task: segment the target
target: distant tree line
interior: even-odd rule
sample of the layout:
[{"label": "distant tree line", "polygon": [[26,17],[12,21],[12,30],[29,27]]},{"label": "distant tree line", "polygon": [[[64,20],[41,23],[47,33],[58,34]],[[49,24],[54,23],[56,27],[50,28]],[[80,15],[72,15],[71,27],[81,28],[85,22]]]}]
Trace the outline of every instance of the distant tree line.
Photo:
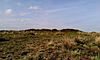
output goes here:
[{"label": "distant tree line", "polygon": [[[76,32],[83,32],[77,29],[60,29],[62,30],[54,29],[27,29],[25,30],[19,30],[17,31],[42,31],[55,32],[71,32],[69,31]],[[16,32],[17,30],[4,30],[0,30],[0,32]]]},{"label": "distant tree line", "polygon": [[83,32],[77,29],[60,29],[62,30],[54,29],[28,29],[23,31],[44,31],[57,32],[71,32],[69,31],[76,32]]}]

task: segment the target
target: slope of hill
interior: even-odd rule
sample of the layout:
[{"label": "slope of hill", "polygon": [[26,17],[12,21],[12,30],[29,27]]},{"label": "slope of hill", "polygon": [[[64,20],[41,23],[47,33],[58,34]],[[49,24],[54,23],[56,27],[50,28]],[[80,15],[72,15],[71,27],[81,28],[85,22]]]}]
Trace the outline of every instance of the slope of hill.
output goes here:
[{"label": "slope of hill", "polygon": [[100,60],[100,33],[91,32],[89,33],[87,32],[83,32],[79,30],[71,29],[65,29],[59,30],[55,29],[49,30],[51,29],[40,29],[42,30],[36,29],[27,29],[29,30],[13,31],[0,31],[0,60]]}]

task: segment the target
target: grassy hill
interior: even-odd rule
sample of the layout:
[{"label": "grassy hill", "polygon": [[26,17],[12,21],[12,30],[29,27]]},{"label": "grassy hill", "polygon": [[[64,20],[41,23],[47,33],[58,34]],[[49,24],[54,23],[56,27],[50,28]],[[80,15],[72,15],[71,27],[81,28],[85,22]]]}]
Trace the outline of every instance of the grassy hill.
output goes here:
[{"label": "grassy hill", "polygon": [[92,32],[83,32],[79,30],[71,29],[65,29],[59,30],[55,29],[49,30],[51,29],[27,29],[29,30],[14,31],[10,31],[4,30],[0,31],[0,60],[100,60],[100,33]]}]

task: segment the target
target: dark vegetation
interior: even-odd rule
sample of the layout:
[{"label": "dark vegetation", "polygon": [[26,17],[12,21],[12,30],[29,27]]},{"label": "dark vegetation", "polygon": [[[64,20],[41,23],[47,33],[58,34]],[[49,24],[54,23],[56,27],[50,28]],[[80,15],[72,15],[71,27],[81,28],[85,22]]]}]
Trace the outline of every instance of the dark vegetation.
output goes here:
[{"label": "dark vegetation", "polygon": [[0,42],[2,42],[9,41],[9,40],[4,38],[0,38]]},{"label": "dark vegetation", "polygon": [[[63,29],[59,30],[55,29],[28,29],[24,31],[43,31],[56,32],[60,32],[58,31],[65,32],[71,32],[69,31],[74,32],[82,32],[82,31],[75,29]],[[23,30],[22,29],[22,31],[23,31]]]},{"label": "dark vegetation", "polygon": [[84,32],[79,30],[73,29],[64,29],[60,30],[54,29],[26,29],[28,30],[12,31],[13,30],[9,31],[5,30],[0,31],[0,60],[100,60],[100,33],[92,32]]}]

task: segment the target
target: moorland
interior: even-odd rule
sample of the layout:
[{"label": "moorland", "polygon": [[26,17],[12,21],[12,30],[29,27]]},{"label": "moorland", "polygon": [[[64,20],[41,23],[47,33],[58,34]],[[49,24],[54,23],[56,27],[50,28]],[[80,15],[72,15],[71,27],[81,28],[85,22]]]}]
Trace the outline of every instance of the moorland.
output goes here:
[{"label": "moorland", "polygon": [[0,33],[0,60],[100,60],[100,33],[94,32],[86,32],[75,29],[64,29],[60,30],[54,29],[28,29],[26,30],[21,30],[17,31],[11,30],[1,30]]}]

